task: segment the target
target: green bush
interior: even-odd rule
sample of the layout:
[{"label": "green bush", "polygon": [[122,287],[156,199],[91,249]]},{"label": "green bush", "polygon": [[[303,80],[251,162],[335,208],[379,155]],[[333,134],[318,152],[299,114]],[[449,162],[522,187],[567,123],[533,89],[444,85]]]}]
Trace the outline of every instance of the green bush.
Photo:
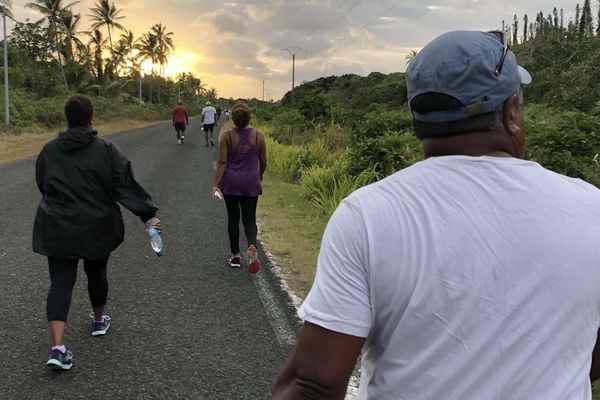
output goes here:
[{"label": "green bush", "polygon": [[309,130],[307,122],[299,111],[295,110],[285,110],[281,109],[273,119],[273,128],[272,137],[282,144],[298,144],[307,142],[307,131]]},{"label": "green bush", "polygon": [[373,168],[363,171],[356,176],[349,175],[347,171],[348,163],[344,157],[340,157],[334,165],[326,168],[315,166],[305,169],[302,174],[301,185],[303,195],[309,199],[315,206],[326,215],[330,216],[342,200],[354,191],[359,188],[377,180],[380,176]]},{"label": "green bush", "polygon": [[375,111],[358,118],[355,122],[352,131],[352,137],[357,140],[385,135],[392,132],[397,132],[412,129],[412,118],[408,112],[398,112],[400,111],[387,112]]},{"label": "green bush", "polygon": [[349,164],[349,172],[354,175],[359,175],[362,171],[373,170],[385,176],[389,175],[399,170],[407,167],[422,159],[422,154],[420,144],[418,140],[411,132],[398,133],[396,132],[355,142],[350,151]]},{"label": "green bush", "polygon": [[298,146],[287,146],[279,143],[274,139],[266,137],[267,149],[267,161],[270,168],[285,181],[292,183],[298,182],[304,169],[310,167],[313,163],[313,159],[306,147]]}]

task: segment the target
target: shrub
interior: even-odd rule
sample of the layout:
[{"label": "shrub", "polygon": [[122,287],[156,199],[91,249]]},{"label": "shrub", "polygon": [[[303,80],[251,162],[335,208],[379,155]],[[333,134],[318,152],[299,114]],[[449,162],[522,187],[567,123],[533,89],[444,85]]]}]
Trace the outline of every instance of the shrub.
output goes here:
[{"label": "shrub", "polygon": [[385,135],[367,139],[362,141],[355,142],[350,152],[349,163],[349,172],[354,175],[358,175],[364,171],[371,169],[385,176],[389,175],[399,170],[407,167],[422,159],[422,154],[420,144],[418,140],[411,132],[399,133],[395,132]]},{"label": "shrub", "polygon": [[352,176],[347,173],[348,162],[344,157],[340,157],[334,165],[326,168],[315,166],[305,169],[302,174],[301,187],[304,195],[322,212],[326,215],[330,216],[342,200],[354,191],[359,188],[377,180],[381,176],[372,168],[364,171],[356,176]]},{"label": "shrub", "polygon": [[385,135],[391,132],[395,132],[408,130],[412,128],[412,117],[406,112],[400,112],[396,111],[392,112],[386,112],[376,111],[366,114],[363,118],[358,118],[352,130],[352,137],[357,140]]},{"label": "shrub", "polygon": [[299,181],[303,169],[309,167],[313,164],[313,160],[307,148],[300,146],[290,146],[282,145],[272,138],[266,137],[267,147],[267,161],[270,168],[283,179],[288,182],[295,183]]},{"label": "shrub", "polygon": [[307,140],[307,136],[308,124],[302,115],[296,110],[282,110],[273,118],[273,128],[272,137],[282,144],[294,144],[305,143]]}]

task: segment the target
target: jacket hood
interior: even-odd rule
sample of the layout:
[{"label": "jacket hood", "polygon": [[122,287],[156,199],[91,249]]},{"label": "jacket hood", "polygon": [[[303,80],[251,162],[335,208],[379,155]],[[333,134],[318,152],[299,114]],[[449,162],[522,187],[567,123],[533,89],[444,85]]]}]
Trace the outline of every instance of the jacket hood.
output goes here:
[{"label": "jacket hood", "polygon": [[60,149],[65,152],[69,152],[78,150],[87,146],[97,138],[97,131],[91,128],[77,127],[75,128],[71,128],[59,133],[57,140],[57,144]]}]

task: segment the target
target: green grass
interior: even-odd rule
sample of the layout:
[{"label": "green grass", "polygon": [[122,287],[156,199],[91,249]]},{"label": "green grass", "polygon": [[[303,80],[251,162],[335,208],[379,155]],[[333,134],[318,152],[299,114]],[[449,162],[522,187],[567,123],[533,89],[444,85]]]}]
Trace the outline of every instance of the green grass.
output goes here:
[{"label": "green grass", "polygon": [[281,181],[279,177],[272,173],[266,172],[263,184],[263,194],[260,198],[257,214],[260,232],[260,237],[274,257],[277,265],[281,267],[285,280],[296,295],[302,299],[306,296],[313,282],[316,269],[316,262],[323,232],[328,219],[307,200],[303,198],[301,188],[297,185]]}]

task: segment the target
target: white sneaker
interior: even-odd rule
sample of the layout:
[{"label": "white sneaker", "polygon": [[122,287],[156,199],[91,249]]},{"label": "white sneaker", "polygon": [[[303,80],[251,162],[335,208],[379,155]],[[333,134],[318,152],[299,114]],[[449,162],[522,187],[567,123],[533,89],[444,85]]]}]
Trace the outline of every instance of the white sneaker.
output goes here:
[{"label": "white sneaker", "polygon": [[180,146],[182,142],[181,139],[178,139],[177,143],[178,143]]}]

